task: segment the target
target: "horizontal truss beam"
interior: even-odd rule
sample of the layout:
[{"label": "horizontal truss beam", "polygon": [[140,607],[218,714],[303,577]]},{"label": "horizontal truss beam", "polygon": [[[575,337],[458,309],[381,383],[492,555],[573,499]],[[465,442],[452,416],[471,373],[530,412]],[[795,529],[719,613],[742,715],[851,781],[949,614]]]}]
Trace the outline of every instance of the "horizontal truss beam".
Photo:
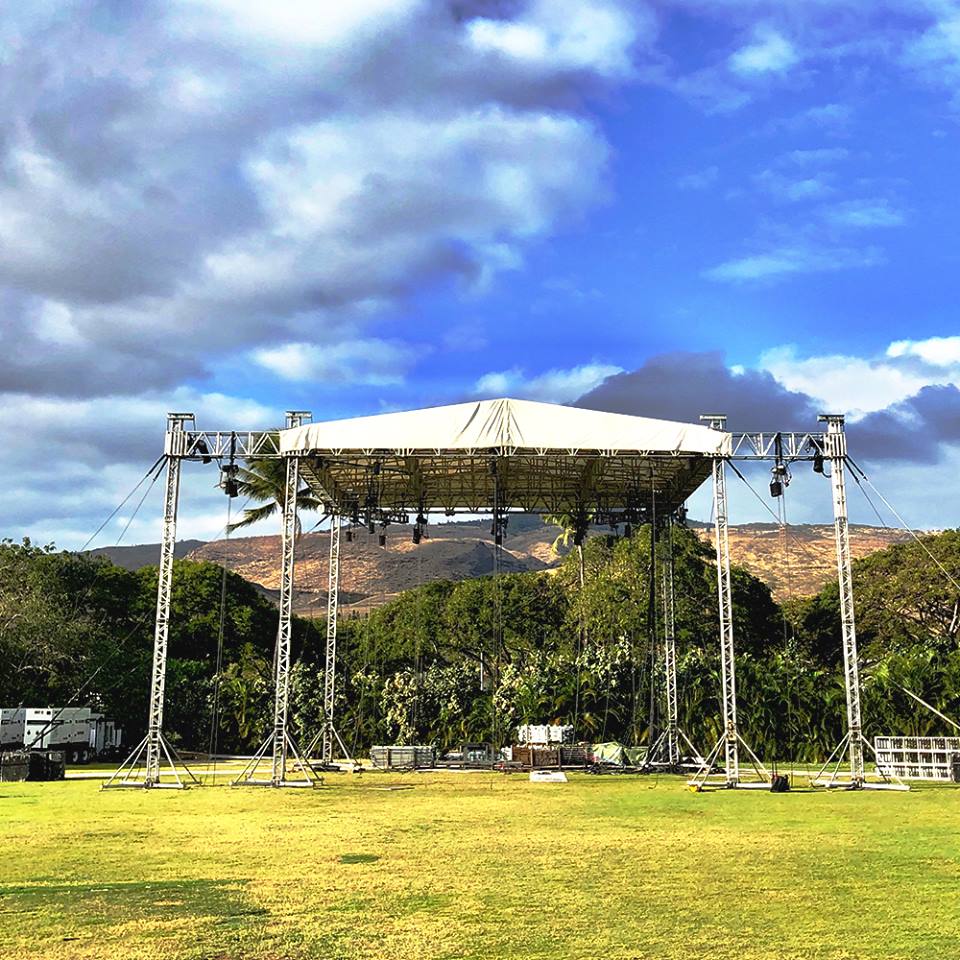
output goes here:
[{"label": "horizontal truss beam", "polygon": [[[363,448],[347,448],[325,451],[330,457],[432,457],[446,459],[462,459],[466,457],[522,457],[529,458],[574,457],[609,459],[632,458],[663,460],[710,459],[710,455],[650,450],[631,451],[577,448],[521,448],[512,446],[499,448]],[[168,454],[191,460],[230,458],[231,454],[239,458],[281,458],[278,431],[185,431],[179,435],[168,438]],[[746,432],[732,434],[731,452],[725,458],[735,460],[775,460],[778,437],[783,459],[794,461],[812,460],[827,453],[826,434],[821,432]]]}]

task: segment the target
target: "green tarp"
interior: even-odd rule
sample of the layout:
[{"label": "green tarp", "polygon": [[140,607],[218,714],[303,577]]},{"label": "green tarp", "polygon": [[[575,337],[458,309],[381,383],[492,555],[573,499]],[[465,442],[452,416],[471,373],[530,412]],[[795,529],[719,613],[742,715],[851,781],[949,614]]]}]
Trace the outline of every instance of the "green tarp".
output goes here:
[{"label": "green tarp", "polygon": [[618,742],[609,742],[592,744],[591,749],[595,762],[617,766],[640,766],[646,761],[647,747],[626,747]]},{"label": "green tarp", "polygon": [[596,762],[614,765],[623,765],[627,762],[624,748],[619,742],[607,742],[603,743],[592,744],[592,752]]}]

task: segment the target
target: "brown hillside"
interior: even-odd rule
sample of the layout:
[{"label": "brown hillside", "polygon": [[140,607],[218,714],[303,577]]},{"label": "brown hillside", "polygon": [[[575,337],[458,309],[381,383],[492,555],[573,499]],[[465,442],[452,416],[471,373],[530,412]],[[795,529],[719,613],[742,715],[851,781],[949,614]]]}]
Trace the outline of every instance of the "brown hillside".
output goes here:
[{"label": "brown hillside", "polygon": [[[376,535],[369,535],[364,527],[355,532],[353,543],[341,540],[341,602],[347,609],[362,610],[377,606],[402,591],[439,579],[461,580],[491,574],[493,566],[492,542],[486,522],[438,524],[429,528],[429,537],[414,546],[411,526],[390,526],[386,548],[379,548]],[[275,595],[279,589],[280,537],[274,536],[213,541],[192,551],[189,558],[220,563]],[[304,534],[297,546],[295,610],[304,614],[321,614],[326,600],[328,568],[329,536],[326,532]],[[517,529],[506,538],[501,570],[507,572],[542,570],[558,562],[550,547],[560,530],[536,522],[531,530],[529,521],[515,524]]]},{"label": "brown hillside", "polygon": [[[787,528],[786,550],[776,524],[747,524],[729,527],[731,562],[743,567],[769,585],[777,600],[817,593],[825,583],[836,576],[836,557],[833,525],[792,525]],[[851,552],[855,559],[910,538],[908,532],[881,527],[850,525]],[[697,532],[712,545],[714,540],[712,528],[701,528]]]},{"label": "brown hillside", "polygon": [[[352,543],[342,542],[341,599],[346,609],[362,610],[377,606],[406,589],[438,579],[463,580],[492,572],[492,549],[488,522],[479,521],[431,525],[429,538],[414,546],[410,527],[390,527],[386,548],[378,547],[376,536],[358,530]],[[777,599],[813,594],[836,573],[832,525],[798,525],[789,527],[787,559],[784,563],[779,532],[774,524],[752,524],[730,527],[731,560],[770,584]],[[279,588],[280,541],[278,536],[234,539],[203,544],[191,552],[189,557],[223,563],[274,596]],[[559,531],[532,518],[513,518],[504,546],[504,571],[544,570],[560,562],[551,547]],[[296,610],[305,615],[321,615],[326,598],[328,533],[306,533],[298,545]],[[856,558],[907,538],[904,532],[869,526],[851,526],[851,548]],[[712,528],[697,527],[698,534],[712,543]]]}]

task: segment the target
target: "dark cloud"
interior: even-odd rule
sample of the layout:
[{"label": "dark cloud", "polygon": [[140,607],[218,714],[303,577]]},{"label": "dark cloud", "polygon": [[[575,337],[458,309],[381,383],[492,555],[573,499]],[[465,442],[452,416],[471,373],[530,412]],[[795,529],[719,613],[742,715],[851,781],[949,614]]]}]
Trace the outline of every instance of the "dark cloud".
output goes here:
[{"label": "dark cloud", "polygon": [[872,413],[850,426],[848,445],[851,456],[869,461],[881,460],[931,464],[938,462],[942,455],[942,444],[960,442],[960,391],[953,385],[923,387],[916,395],[884,410]]},{"label": "dark cloud", "polygon": [[726,414],[730,428],[736,430],[801,430],[815,427],[817,411],[814,401],[804,394],[787,390],[768,373],[753,371],[735,374],[728,368],[720,352],[678,352],[651,357],[639,370],[614,376],[575,402],[577,406],[613,412],[668,419],[696,422],[701,414]]},{"label": "dark cloud", "polygon": [[[636,371],[615,375],[574,403],[581,407],[658,418],[695,422],[702,413],[726,413],[730,430],[799,431],[820,429],[816,419],[822,405],[804,393],[787,390],[767,372],[749,371],[737,375],[727,367],[720,352],[662,354],[652,358]],[[847,424],[848,448],[852,458],[866,462],[900,462],[932,464],[942,460],[943,445],[960,442],[960,391],[954,385],[924,387],[911,398]]]}]

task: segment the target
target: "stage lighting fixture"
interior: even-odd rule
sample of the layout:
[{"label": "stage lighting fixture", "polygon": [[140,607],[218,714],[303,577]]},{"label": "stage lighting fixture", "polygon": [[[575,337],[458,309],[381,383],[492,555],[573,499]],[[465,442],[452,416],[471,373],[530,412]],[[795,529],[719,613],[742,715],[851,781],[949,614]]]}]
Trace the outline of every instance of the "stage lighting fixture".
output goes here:
[{"label": "stage lighting fixture", "polygon": [[207,464],[211,463],[212,459],[209,454],[209,449],[205,441],[201,438],[197,444],[197,450],[201,455],[202,463]]},{"label": "stage lighting fixture", "polygon": [[814,454],[813,461],[813,472],[820,474],[824,474],[824,456],[822,452],[818,451]]},{"label": "stage lighting fixture", "polygon": [[791,479],[790,473],[786,464],[778,460],[771,469],[770,494],[772,498],[777,498],[782,496],[785,489],[789,484]]},{"label": "stage lighting fixture", "polygon": [[227,496],[232,499],[239,496],[239,487],[236,478],[239,469],[236,464],[232,463],[221,467],[221,486]]}]

